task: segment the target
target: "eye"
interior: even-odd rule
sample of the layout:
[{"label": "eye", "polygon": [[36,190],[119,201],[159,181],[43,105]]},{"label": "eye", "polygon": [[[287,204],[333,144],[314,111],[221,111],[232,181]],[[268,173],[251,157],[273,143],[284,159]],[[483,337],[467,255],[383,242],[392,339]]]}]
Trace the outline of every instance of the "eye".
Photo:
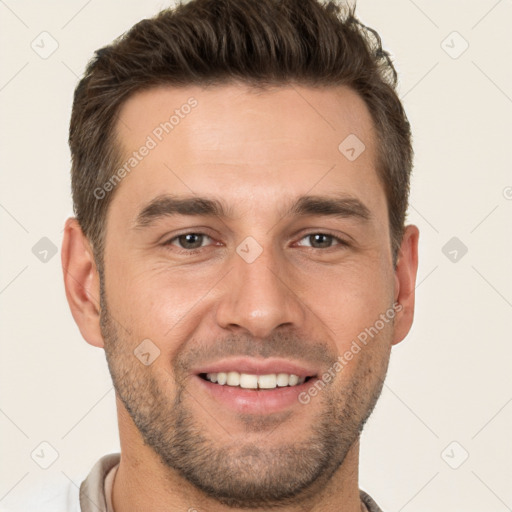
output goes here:
[{"label": "eye", "polygon": [[179,235],[167,241],[164,245],[174,245],[182,249],[189,251],[203,247],[203,242],[208,239],[211,240],[211,237],[205,234],[201,233],[195,233],[192,232]]},{"label": "eye", "polygon": [[326,233],[311,233],[302,238],[301,240],[307,240],[311,243],[305,247],[311,247],[315,249],[327,249],[333,246],[333,241],[337,242],[335,245],[349,246],[349,244],[343,240],[333,235]]},{"label": "eye", "polygon": [[[208,241],[212,241],[211,237],[203,233],[195,232],[189,232],[178,235],[172,238],[162,245],[167,246],[173,245],[185,253],[193,253],[208,245]],[[328,233],[323,233],[319,232],[306,235],[300,240],[305,240],[310,243],[303,244],[298,243],[299,246],[311,247],[313,249],[328,249],[337,246],[344,246],[348,248],[349,244],[343,240],[335,236]]]}]

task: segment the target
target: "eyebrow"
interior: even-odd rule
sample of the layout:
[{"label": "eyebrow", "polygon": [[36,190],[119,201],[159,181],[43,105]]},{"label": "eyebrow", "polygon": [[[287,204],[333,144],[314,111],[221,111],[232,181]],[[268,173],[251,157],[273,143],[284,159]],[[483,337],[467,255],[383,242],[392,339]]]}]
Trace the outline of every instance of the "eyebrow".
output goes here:
[{"label": "eyebrow", "polygon": [[[138,214],[135,221],[134,229],[140,229],[150,226],[160,219],[177,215],[192,216],[202,216],[226,218],[234,218],[232,209],[224,206],[223,202],[213,198],[193,196],[176,196],[165,194],[156,197],[143,207]],[[370,210],[357,198],[345,195],[339,196],[306,195],[298,198],[281,217],[296,216],[327,216],[339,218],[353,218],[360,221],[369,221],[372,217]]]}]

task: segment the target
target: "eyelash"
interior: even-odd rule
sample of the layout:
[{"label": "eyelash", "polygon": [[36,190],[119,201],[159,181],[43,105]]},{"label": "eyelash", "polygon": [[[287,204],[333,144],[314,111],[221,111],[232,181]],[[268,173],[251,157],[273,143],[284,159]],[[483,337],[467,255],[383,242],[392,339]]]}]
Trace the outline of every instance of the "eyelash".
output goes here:
[{"label": "eyelash", "polygon": [[[348,247],[351,245],[344,240],[328,232],[322,231],[306,233],[300,240],[316,235],[324,235],[330,237],[335,241],[338,242],[337,244],[326,248],[317,248],[311,247],[309,248],[317,251],[321,251],[325,252],[338,246],[344,247]],[[172,246],[174,241],[180,238],[180,237],[192,234],[207,237],[213,240],[210,236],[205,233],[199,232],[191,231],[189,232],[185,232],[177,235],[162,244],[165,247]],[[193,255],[196,254],[206,247],[201,247],[194,249],[190,250],[174,246],[178,251],[179,254]]]}]

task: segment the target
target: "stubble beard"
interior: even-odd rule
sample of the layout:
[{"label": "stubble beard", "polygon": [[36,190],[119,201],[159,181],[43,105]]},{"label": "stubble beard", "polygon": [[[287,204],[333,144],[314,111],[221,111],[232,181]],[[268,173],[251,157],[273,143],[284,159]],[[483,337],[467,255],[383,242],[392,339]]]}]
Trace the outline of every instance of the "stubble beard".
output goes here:
[{"label": "stubble beard", "polygon": [[[167,468],[175,471],[209,497],[227,506],[242,508],[270,508],[300,503],[326,485],[338,468],[342,465],[349,450],[357,440],[380,395],[387,370],[388,360],[374,361],[369,350],[358,355],[365,358],[350,382],[342,390],[332,386],[325,387],[314,400],[322,400],[322,411],[311,425],[307,441],[283,443],[276,447],[272,442],[272,417],[239,416],[248,433],[261,432],[261,442],[244,442],[242,437],[221,445],[210,435],[214,429],[207,429],[208,422],[197,419],[190,406],[195,402],[186,390],[186,378],[181,381],[169,373],[166,385],[158,380],[151,368],[143,365],[133,354],[134,342],[127,337],[122,338],[114,320],[109,313],[103,291],[101,295],[101,325],[107,361],[116,392],[146,444],[150,446]],[[392,337],[392,327],[385,334]],[[308,405],[302,405],[306,414]],[[268,435],[269,446],[264,445]],[[224,428],[229,433],[229,424]]]}]

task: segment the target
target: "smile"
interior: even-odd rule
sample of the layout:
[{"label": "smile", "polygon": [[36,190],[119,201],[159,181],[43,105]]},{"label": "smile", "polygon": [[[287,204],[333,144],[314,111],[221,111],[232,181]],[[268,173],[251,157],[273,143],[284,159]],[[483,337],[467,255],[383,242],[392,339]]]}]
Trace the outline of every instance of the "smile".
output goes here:
[{"label": "smile", "polygon": [[298,375],[285,373],[274,373],[261,375],[246,373],[242,373],[235,371],[223,372],[200,374],[200,377],[210,382],[225,386],[239,387],[245,389],[274,389],[278,387],[292,387],[302,384],[312,377],[299,377]]}]

